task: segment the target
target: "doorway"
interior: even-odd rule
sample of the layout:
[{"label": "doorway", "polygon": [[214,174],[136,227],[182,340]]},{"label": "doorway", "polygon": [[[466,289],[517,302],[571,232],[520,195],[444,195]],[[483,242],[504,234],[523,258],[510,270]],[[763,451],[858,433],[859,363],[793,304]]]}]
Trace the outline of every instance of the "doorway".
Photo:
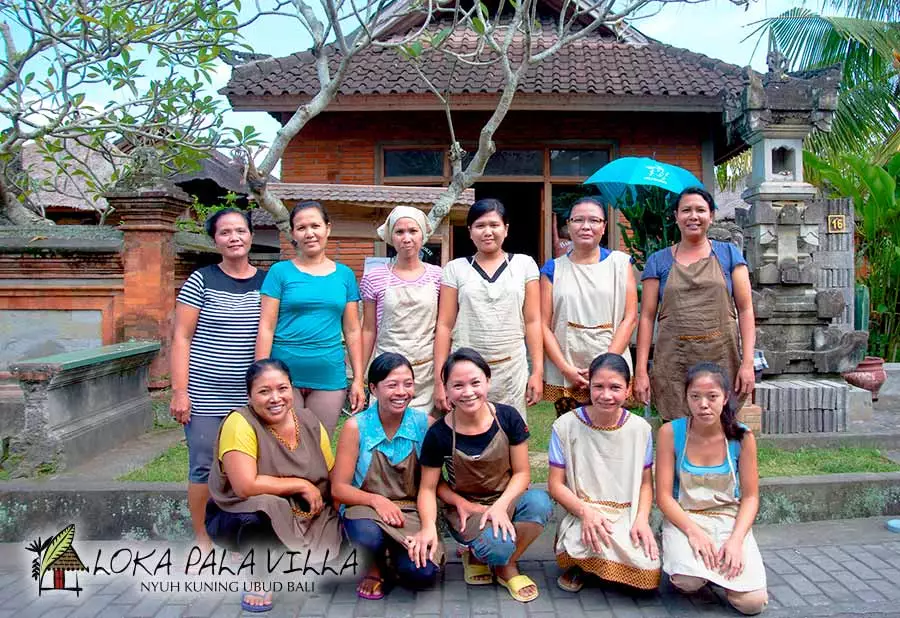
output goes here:
[{"label": "doorway", "polygon": [[[542,220],[543,182],[479,182],[474,185],[476,200],[491,198],[499,199],[506,208],[509,221],[509,232],[503,247],[507,253],[518,253],[530,255],[540,266]],[[473,255],[476,250],[469,236],[468,228],[464,225],[453,227],[453,258]]]}]

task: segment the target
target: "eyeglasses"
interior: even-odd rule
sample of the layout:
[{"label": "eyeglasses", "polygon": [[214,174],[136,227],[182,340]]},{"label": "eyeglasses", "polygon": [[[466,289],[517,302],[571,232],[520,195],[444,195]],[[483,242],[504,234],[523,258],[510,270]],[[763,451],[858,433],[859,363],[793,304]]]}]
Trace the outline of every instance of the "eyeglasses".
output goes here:
[{"label": "eyeglasses", "polygon": [[598,228],[605,224],[606,220],[601,218],[593,217],[589,218],[579,217],[569,218],[568,222],[573,225],[577,227],[582,227],[586,223],[593,228]]}]

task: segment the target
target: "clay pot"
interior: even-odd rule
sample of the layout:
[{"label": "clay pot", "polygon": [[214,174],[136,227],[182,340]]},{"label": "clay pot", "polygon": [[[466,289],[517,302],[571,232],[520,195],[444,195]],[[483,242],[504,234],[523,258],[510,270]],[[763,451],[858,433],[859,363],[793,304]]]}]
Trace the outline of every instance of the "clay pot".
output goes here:
[{"label": "clay pot", "polygon": [[878,393],[886,378],[886,374],[884,368],[884,360],[881,358],[867,356],[853,371],[847,372],[842,374],[843,378],[852,385],[862,388],[871,392],[873,401],[878,401]]}]

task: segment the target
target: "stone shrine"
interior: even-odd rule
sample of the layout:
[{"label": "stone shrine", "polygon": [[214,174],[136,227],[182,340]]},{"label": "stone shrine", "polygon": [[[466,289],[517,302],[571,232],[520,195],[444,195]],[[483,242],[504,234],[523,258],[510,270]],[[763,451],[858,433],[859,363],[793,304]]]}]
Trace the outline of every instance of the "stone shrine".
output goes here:
[{"label": "stone shrine", "polygon": [[854,215],[850,201],[816,199],[816,188],[803,180],[803,139],[814,129],[829,131],[836,105],[840,71],[838,67],[786,75],[782,55],[775,51],[769,54],[769,72],[762,77],[747,69],[747,84],[739,97],[727,105],[726,117],[730,140],[742,139],[752,147],[752,178],[741,196],[751,207],[735,217],[743,231],[744,249],[750,272],[757,329],[756,347],[764,352],[769,366],[763,375],[779,377],[757,383],[754,402],[762,408],[762,432],[771,433],[846,431],[852,388],[838,374],[853,369],[865,355],[868,333],[853,330],[854,255],[853,250]]}]

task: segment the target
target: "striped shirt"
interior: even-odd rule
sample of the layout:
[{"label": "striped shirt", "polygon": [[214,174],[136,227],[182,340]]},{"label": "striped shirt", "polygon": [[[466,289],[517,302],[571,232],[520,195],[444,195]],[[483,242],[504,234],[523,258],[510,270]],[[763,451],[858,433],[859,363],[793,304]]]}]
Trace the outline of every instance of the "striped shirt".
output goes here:
[{"label": "striped shirt", "polygon": [[209,265],[192,273],[181,288],[177,301],[200,310],[195,331],[190,345],[188,393],[192,406],[191,413],[200,416],[223,416],[247,403],[245,376],[246,369],[253,362],[260,315],[260,289],[267,272],[259,268],[255,275],[247,279],[235,279],[224,273],[218,265]]},{"label": "striped shirt", "polygon": [[378,265],[365,272],[360,284],[360,293],[363,300],[367,302],[374,302],[376,306],[376,323],[381,325],[384,309],[384,297],[388,287],[409,286],[433,286],[435,290],[435,303],[437,303],[437,298],[440,291],[442,272],[441,266],[425,263],[425,271],[417,280],[407,281],[397,277],[387,265]]}]

